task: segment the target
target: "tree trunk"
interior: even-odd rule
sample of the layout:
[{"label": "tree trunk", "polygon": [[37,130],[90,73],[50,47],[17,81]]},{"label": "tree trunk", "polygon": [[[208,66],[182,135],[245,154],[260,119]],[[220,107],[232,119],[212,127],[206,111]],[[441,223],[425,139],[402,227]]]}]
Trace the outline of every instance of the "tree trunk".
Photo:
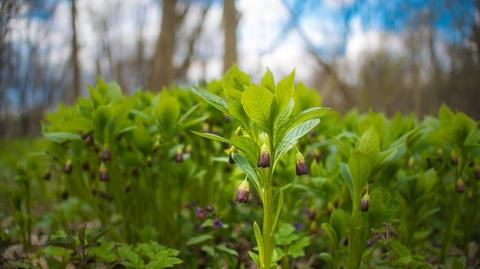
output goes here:
[{"label": "tree trunk", "polygon": [[78,51],[79,51],[77,38],[76,21],[77,17],[76,0],[71,0],[71,25],[72,31],[71,50],[71,60],[73,71],[72,69],[73,75],[73,80],[72,91],[70,95],[69,93],[68,103],[74,103],[76,99],[80,96],[81,84],[80,64],[78,57]]},{"label": "tree trunk", "polygon": [[236,63],[237,59],[237,43],[236,30],[238,22],[237,13],[235,5],[235,0],[224,0],[223,13],[224,38],[224,72],[228,70],[232,64]]},{"label": "tree trunk", "polygon": [[173,60],[175,44],[177,19],[176,6],[177,0],[163,0],[162,9],[162,19],[160,33],[156,46],[154,57],[152,63],[148,85],[149,90],[158,91],[163,87],[166,86],[173,81],[175,73],[173,65]]}]

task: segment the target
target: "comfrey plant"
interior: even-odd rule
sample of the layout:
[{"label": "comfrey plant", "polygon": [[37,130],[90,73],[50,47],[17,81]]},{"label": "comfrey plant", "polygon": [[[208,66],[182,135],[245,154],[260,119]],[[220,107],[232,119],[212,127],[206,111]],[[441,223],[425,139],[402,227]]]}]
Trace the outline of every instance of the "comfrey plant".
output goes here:
[{"label": "comfrey plant", "polygon": [[[287,151],[295,147],[298,140],[319,124],[321,116],[328,110],[320,107],[311,108],[297,114],[293,113],[295,105],[294,99],[295,89],[293,72],[275,84],[272,74],[268,69],[259,84],[252,83],[248,75],[233,66],[224,76],[221,82],[226,99],[200,87],[193,87],[193,91],[213,106],[240,122],[240,127],[230,139],[225,138],[209,133],[195,133],[201,136],[231,145],[229,160],[234,162],[246,175],[246,179],[240,184],[235,198],[238,202],[247,203],[251,185],[255,189],[261,200],[263,208],[263,224],[261,228],[255,221],[253,225],[255,237],[258,249],[258,254],[250,252],[250,255],[261,269],[270,268],[276,264],[274,255],[275,243],[274,236],[277,224],[282,210],[283,200],[283,188],[274,183],[275,177],[275,168],[278,162]],[[291,165],[296,167],[298,175],[303,175],[309,172],[304,159],[297,148],[297,161]]]}]

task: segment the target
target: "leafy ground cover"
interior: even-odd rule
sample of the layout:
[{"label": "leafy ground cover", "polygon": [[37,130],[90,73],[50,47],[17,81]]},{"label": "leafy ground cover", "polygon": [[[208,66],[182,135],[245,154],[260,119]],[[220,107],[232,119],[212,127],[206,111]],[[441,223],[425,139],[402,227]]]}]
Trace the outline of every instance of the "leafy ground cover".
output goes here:
[{"label": "leafy ground cover", "polygon": [[1,141],[2,155],[0,159],[1,198],[0,265],[7,268],[139,268],[410,268],[478,268],[480,233],[479,199],[480,163],[480,134],[477,121],[443,106],[437,115],[418,120],[414,116],[397,114],[390,118],[378,112],[359,113],[354,110],[343,115],[322,106],[318,92],[294,80],[294,73],[276,80],[269,70],[258,83],[233,66],[220,80],[188,88],[168,88],[157,94],[141,91],[125,97],[118,85],[101,81],[89,89],[90,95],[70,107],[62,106],[47,115],[42,126],[44,138]]}]

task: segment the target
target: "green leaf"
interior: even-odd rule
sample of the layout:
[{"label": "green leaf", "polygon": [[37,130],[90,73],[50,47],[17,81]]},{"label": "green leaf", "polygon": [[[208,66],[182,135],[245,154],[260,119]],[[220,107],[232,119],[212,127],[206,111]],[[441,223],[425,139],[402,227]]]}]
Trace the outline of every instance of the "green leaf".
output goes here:
[{"label": "green leaf", "polygon": [[275,92],[275,84],[273,75],[271,71],[267,67],[267,69],[263,77],[262,76],[261,85],[263,86],[272,92],[272,93]]},{"label": "green leaf", "polygon": [[250,85],[242,94],[241,99],[241,103],[244,110],[250,119],[251,119],[261,127],[264,131],[269,132],[271,108],[273,99],[273,95],[270,91],[263,87],[256,85]]},{"label": "green leaf", "polygon": [[228,248],[225,244],[221,244],[215,247],[217,248],[217,249],[221,251],[236,257],[238,257],[238,254],[236,250],[234,249]]},{"label": "green leaf", "polygon": [[231,116],[238,120],[245,127],[249,126],[248,125],[249,120],[247,114],[246,114],[242,105],[240,99],[232,99],[230,100],[229,100],[227,105],[228,111],[229,111]]},{"label": "green leaf", "polygon": [[275,92],[275,99],[278,106],[278,111],[282,111],[287,105],[292,97],[295,91],[294,80],[295,75],[295,71],[292,71],[290,74],[278,82]]},{"label": "green leaf", "polygon": [[132,251],[130,247],[125,245],[124,245],[118,248],[118,250],[119,255],[122,259],[122,260],[121,264],[129,268],[143,268],[144,266],[144,262],[139,255]]},{"label": "green leaf", "polygon": [[332,265],[333,263],[333,259],[331,255],[328,253],[324,252],[319,255],[319,258],[326,262],[327,264]]},{"label": "green leaf", "polygon": [[227,113],[228,109],[227,108],[227,103],[224,99],[219,96],[212,93],[204,89],[197,86],[193,86],[192,89],[193,92],[198,95],[202,98],[207,102],[219,110],[225,113]]},{"label": "green leaf", "polygon": [[81,140],[81,136],[77,134],[73,133],[65,132],[47,132],[49,133],[44,133],[44,136],[48,139],[54,142],[59,143],[63,143],[67,141],[73,140],[77,140],[77,141]]},{"label": "green leaf", "polygon": [[190,238],[186,243],[187,246],[195,245],[212,239],[214,238],[211,235],[207,234],[203,234],[198,236]]},{"label": "green leaf", "polygon": [[222,137],[215,134],[209,133],[205,133],[194,131],[190,131],[197,135],[211,140],[220,142],[230,144],[230,141],[227,139]]},{"label": "green leaf", "polygon": [[230,139],[232,145],[242,152],[243,152],[247,160],[251,163],[255,163],[258,159],[260,150],[257,144],[250,137],[242,136],[235,136]]},{"label": "green leaf", "polygon": [[174,265],[177,265],[182,263],[182,259],[181,261],[178,257],[170,256],[168,252],[160,251],[162,252],[157,253],[150,262],[146,265],[145,269],[157,269],[174,267]]},{"label": "green leaf", "polygon": [[176,97],[172,96],[168,91],[165,90],[160,93],[159,99],[156,110],[156,114],[163,128],[167,128],[176,125],[180,112],[180,106]]},{"label": "green leaf", "polygon": [[216,254],[216,253],[215,249],[211,246],[205,245],[201,247],[201,250],[208,254],[211,257],[215,258]]},{"label": "green leaf", "polygon": [[272,232],[275,232],[276,227],[278,223],[279,218],[282,211],[283,206],[284,202],[284,191],[285,190],[281,189],[279,195],[276,211],[275,217],[274,220],[272,227]]},{"label": "green leaf", "polygon": [[288,255],[289,255],[295,258],[305,256],[304,248],[310,245],[311,239],[310,241],[310,237],[306,236],[303,236],[288,247]]},{"label": "green leaf", "polygon": [[43,248],[42,252],[47,256],[59,257],[68,258],[73,252],[73,250],[55,246],[51,245],[53,246],[48,246],[44,248]]},{"label": "green leaf", "polygon": [[313,119],[301,123],[291,129],[290,130],[277,145],[275,155],[275,162],[273,166],[274,167],[283,154],[295,145],[298,139],[302,137],[314,128],[320,123],[320,119]]},{"label": "green leaf", "polygon": [[97,247],[93,247],[89,248],[89,254],[95,257],[104,262],[110,263],[115,261],[117,260],[117,256],[114,250],[114,248],[115,244],[113,242],[109,241],[104,241]]},{"label": "green leaf", "polygon": [[353,197],[353,180],[349,170],[349,168],[347,164],[342,162],[340,165],[340,172],[342,176],[342,178],[348,189],[351,197]]},{"label": "green leaf", "polygon": [[357,142],[355,147],[355,151],[364,154],[368,156],[373,156],[379,153],[380,149],[380,140],[377,133],[374,128],[369,128],[368,130],[364,132]]},{"label": "green leaf", "polygon": [[263,237],[262,236],[261,231],[257,223],[258,222],[254,222],[254,227],[253,225],[255,237],[256,240],[259,253],[260,262],[263,261],[264,249]]}]

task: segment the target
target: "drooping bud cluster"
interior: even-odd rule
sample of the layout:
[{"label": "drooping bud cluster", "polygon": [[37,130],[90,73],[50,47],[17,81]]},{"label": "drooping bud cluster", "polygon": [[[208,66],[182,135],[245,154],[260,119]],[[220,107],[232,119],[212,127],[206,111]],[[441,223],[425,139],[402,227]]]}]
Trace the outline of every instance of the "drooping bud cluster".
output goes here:
[{"label": "drooping bud cluster", "polygon": [[361,200],[361,202],[360,207],[362,212],[368,212],[369,208],[369,202],[370,198],[368,192],[364,194]]},{"label": "drooping bud cluster", "polygon": [[73,169],[73,167],[71,159],[68,159],[65,164],[64,167],[64,169],[63,169],[66,174],[71,174],[71,173]]},{"label": "drooping bud cluster", "polygon": [[309,171],[308,167],[303,156],[299,151],[296,155],[296,175],[298,176],[307,175]]},{"label": "drooping bud cluster", "polygon": [[101,156],[101,160],[104,161],[109,161],[111,158],[110,150],[108,146],[109,145],[105,145],[103,148],[103,150]]},{"label": "drooping bud cluster", "polygon": [[270,155],[269,151],[268,146],[264,143],[261,148],[259,157],[258,162],[258,167],[260,167],[265,168],[270,167]]},{"label": "drooping bud cluster", "polygon": [[456,183],[456,187],[455,187],[457,192],[459,193],[463,193],[465,190],[465,185],[463,180],[462,179],[458,179]]},{"label": "drooping bud cluster", "polygon": [[245,178],[239,186],[235,197],[235,201],[241,203],[247,203],[249,198],[249,193],[250,189],[249,188],[249,184],[247,180]]},{"label": "drooping bud cluster", "polygon": [[104,182],[109,180],[109,176],[108,171],[106,165],[102,162],[99,168],[99,177],[101,181],[105,181]]}]

